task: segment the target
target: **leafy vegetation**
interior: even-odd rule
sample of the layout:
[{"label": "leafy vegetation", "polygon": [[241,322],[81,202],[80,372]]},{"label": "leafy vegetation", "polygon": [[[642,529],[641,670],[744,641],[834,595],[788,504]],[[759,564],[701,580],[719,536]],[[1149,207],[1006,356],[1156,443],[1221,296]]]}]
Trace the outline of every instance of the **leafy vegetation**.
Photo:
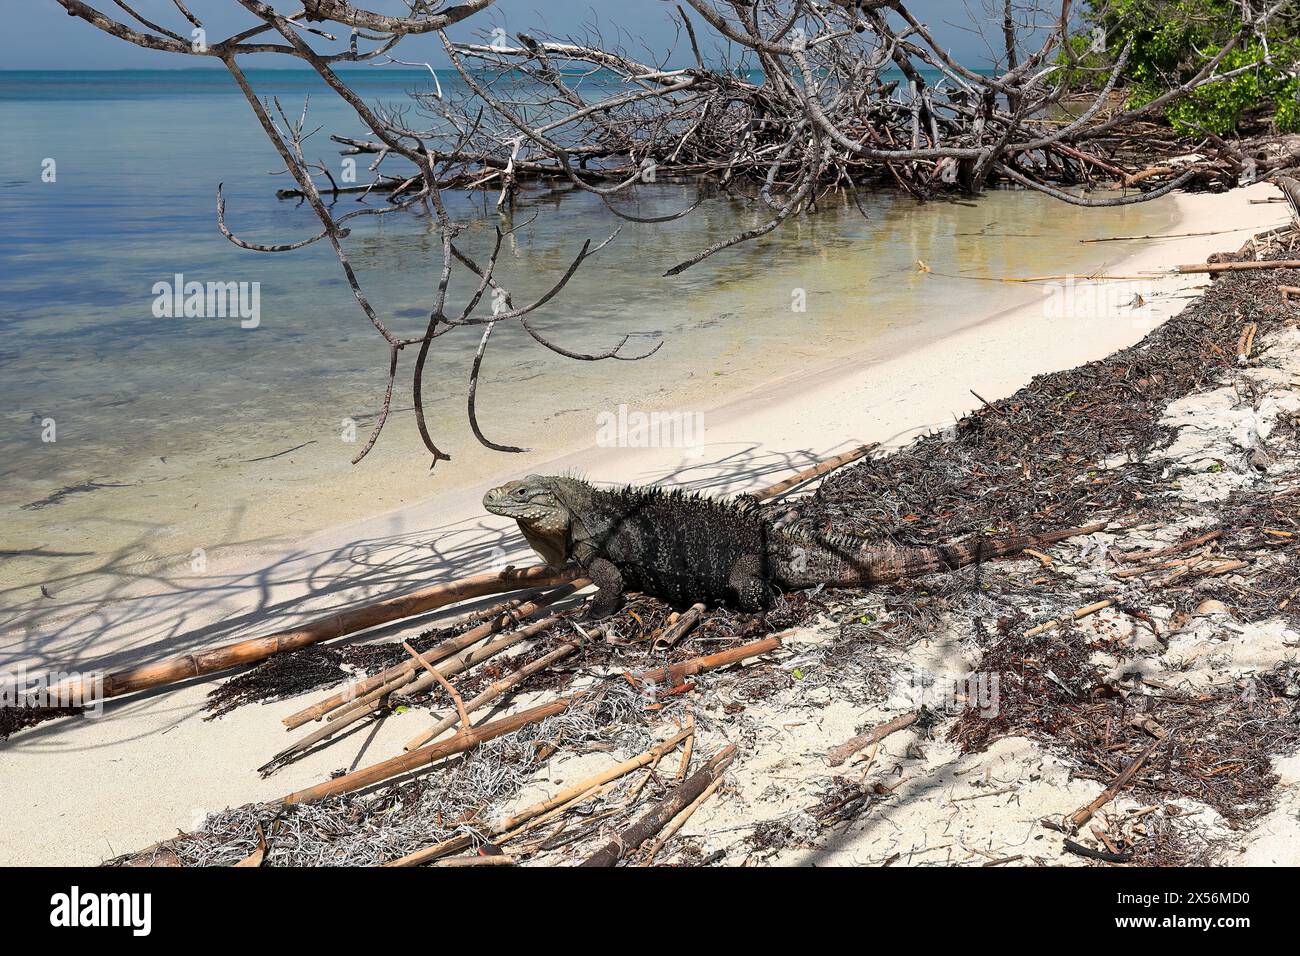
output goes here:
[{"label": "leafy vegetation", "polygon": [[[1230,0],[1091,0],[1087,16],[1092,32],[1076,38],[1075,52],[1081,67],[1096,71],[1111,66],[1126,43],[1133,42],[1124,78],[1131,108],[1143,105],[1192,78],[1243,27],[1238,4]],[[1253,36],[1234,47],[1219,65],[1218,74],[1243,69],[1241,74],[1202,86],[1165,107],[1165,116],[1180,132],[1194,134],[1206,131],[1221,135],[1232,132],[1261,105],[1270,107],[1273,124],[1283,133],[1300,130],[1300,2],[1269,23],[1264,37]]]}]

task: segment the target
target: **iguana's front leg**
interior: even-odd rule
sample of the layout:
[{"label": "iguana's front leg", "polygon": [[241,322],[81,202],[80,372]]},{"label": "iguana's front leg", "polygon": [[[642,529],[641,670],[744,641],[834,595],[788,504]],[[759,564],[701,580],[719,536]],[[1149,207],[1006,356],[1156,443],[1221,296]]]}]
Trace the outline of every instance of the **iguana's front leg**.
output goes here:
[{"label": "iguana's front leg", "polygon": [[613,563],[602,557],[596,557],[586,567],[586,572],[598,589],[591,603],[587,616],[591,619],[604,618],[617,611],[622,605],[624,590],[624,582],[623,575]]}]

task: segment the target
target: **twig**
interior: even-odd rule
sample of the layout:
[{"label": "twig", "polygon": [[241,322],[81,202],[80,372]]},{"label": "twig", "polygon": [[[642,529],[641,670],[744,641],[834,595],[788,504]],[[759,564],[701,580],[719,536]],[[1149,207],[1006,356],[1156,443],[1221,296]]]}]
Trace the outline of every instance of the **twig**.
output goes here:
[{"label": "twig", "polygon": [[687,634],[697,626],[705,609],[703,603],[696,603],[686,611],[673,623],[663,630],[661,635],[655,639],[652,646],[655,652],[661,653],[671,648]]},{"label": "twig", "polygon": [[1136,773],[1165,738],[1156,739],[1134,759],[1096,799],[1073,813],[1068,819],[1069,824],[1076,829],[1088,821],[1095,812],[1115,797]]},{"label": "twig", "polygon": [[1055,619],[1035,626],[1024,632],[1023,637],[1031,637],[1062,626],[1071,619],[1076,621],[1114,605],[1115,601],[1111,599],[1107,599],[1080,608],[1073,612],[1070,619]]},{"label": "twig", "polygon": [[423,666],[430,676],[446,690],[453,700],[460,721],[461,733],[467,732],[470,727],[469,717],[461,696],[446,678],[430,663],[421,657],[419,653],[407,642],[403,640],[402,645],[405,650]]},{"label": "twig", "polygon": [[1176,272],[1181,274],[1202,273],[1216,273],[1232,271],[1271,269],[1300,269],[1300,260],[1264,260],[1256,261],[1208,263],[1180,265],[1176,267]]},{"label": "twig", "polygon": [[1132,851],[1118,854],[1087,847],[1069,839],[1064,839],[1064,849],[1071,853],[1100,861],[1116,863],[1126,863],[1132,860],[1133,856]]},{"label": "twig", "polygon": [[894,733],[914,724],[922,713],[919,709],[899,716],[866,732],[855,737],[831,750],[827,757],[830,767],[838,766],[863,749],[884,739]]}]

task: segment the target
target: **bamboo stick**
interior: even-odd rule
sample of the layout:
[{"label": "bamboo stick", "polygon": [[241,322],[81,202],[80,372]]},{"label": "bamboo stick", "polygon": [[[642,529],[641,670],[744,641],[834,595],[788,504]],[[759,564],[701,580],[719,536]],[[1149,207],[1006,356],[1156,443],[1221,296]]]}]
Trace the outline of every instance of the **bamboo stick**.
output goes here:
[{"label": "bamboo stick", "polygon": [[639,681],[645,682],[678,684],[686,677],[729,665],[779,648],[782,643],[782,635],[774,635],[762,640],[710,655],[698,657],[664,668],[643,672],[634,678]]},{"label": "bamboo stick", "polygon": [[[524,837],[534,830],[575,808],[581,804],[588,803],[606,796],[618,787],[620,781],[614,780],[578,795],[513,830],[495,837],[493,841],[497,846],[504,846]],[[542,840],[540,844],[535,842],[529,846],[514,850],[519,856],[530,856],[544,847],[546,841]],[[618,812],[629,804],[632,800],[627,800],[619,807],[607,809],[596,815],[586,817],[587,820],[597,820]],[[646,773],[652,772],[653,768],[649,768]]]},{"label": "bamboo stick", "polygon": [[[523,666],[511,674],[492,683],[466,705],[467,712],[471,714],[487,705],[534,674],[546,668],[573,653],[578,647],[578,643],[568,642],[540,658]],[[420,733],[407,742],[404,749],[408,751],[414,750],[435,739],[455,724],[455,715],[449,715],[427,730]],[[555,619],[551,619],[543,623],[552,623]]]},{"label": "bamboo stick", "polygon": [[1095,238],[1084,238],[1077,241],[1081,243],[1097,243],[1119,241],[1126,241],[1182,238],[1208,236],[1244,231],[1252,227],[1242,227],[1235,229],[1230,229],[1170,234],[1161,234],[1118,236]]},{"label": "bamboo stick", "polygon": [[844,465],[869,455],[878,446],[874,443],[862,445],[841,454],[825,460],[782,481],[753,493],[753,497],[761,500],[776,497],[808,481],[826,474]]},{"label": "bamboo stick", "polygon": [[[1078,620],[1091,615],[1111,606],[1115,603],[1111,598],[1079,608],[1072,613],[1071,619]],[[1033,637],[1063,625],[1067,619],[1055,619],[1035,626],[1024,632],[1023,637]]]},{"label": "bamboo stick", "polygon": [[[288,716],[283,721],[289,730],[326,715],[331,719],[352,715],[344,713],[332,713],[342,708],[346,711],[358,710],[358,705],[376,699],[378,689],[386,687],[389,693],[415,678],[416,665],[411,661],[404,661],[375,674],[357,681],[316,704]],[[459,636],[441,642],[421,655],[422,660],[435,662],[472,645],[487,636],[518,620],[518,612],[528,602],[516,600],[503,603],[492,617]]]},{"label": "bamboo stick", "polygon": [[[329,715],[330,719],[320,727],[303,737],[275,755],[259,772],[263,772],[331,736],[380,709],[385,704],[384,695],[372,694],[365,706],[349,708],[347,713],[336,712]],[[557,617],[553,616],[478,647],[472,647],[437,668],[446,677],[453,676],[505,650],[557,621]],[[400,690],[409,685],[396,684],[393,689]]]},{"label": "bamboo stick", "polygon": [[1199,563],[1208,559],[1203,553],[1202,555],[1178,559],[1173,559],[1155,564],[1122,569],[1114,572],[1113,577],[1124,578],[1142,576],[1164,570],[1168,570],[1185,566],[1189,564]]},{"label": "bamboo stick", "polygon": [[1300,269],[1300,260],[1265,260],[1259,261],[1208,263],[1180,265],[1176,267],[1176,271],[1181,274],[1198,273],[1218,273],[1230,271],[1269,269]]},{"label": "bamboo stick", "polygon": [[423,660],[415,649],[407,642],[403,642],[403,647],[412,657],[421,662],[429,677],[440,684],[452,699],[462,731],[467,731],[470,727],[470,721],[461,695],[449,681],[431,664]]},{"label": "bamboo stick", "polygon": [[634,824],[582,863],[583,867],[613,867],[625,854],[634,850],[661,831],[666,824],[685,809],[718,778],[735,757],[736,745],[729,745],[707,761],[704,766],[657,804]]},{"label": "bamboo stick", "polygon": [[[510,608],[491,620],[456,637],[443,642],[421,655],[424,660],[434,663],[462,650],[495,633],[586,585],[587,580],[576,578],[576,568],[573,572],[565,571],[557,590]],[[287,717],[283,721],[288,729],[293,729],[343,706],[349,705],[402,674],[407,674],[409,680],[421,665],[412,660],[408,660],[355,683],[326,699]]]},{"label": "bamboo stick", "polygon": [[[357,790],[397,775],[414,771],[453,754],[465,752],[483,742],[513,731],[527,724],[564,711],[578,698],[573,696],[540,705],[485,725],[478,726],[440,742],[434,742],[363,769],[341,776],[287,796],[281,801],[286,804],[306,802]],[[780,634],[716,654],[695,658],[670,667],[643,673],[635,679],[659,683],[671,678],[677,683],[684,677],[721,667],[777,649],[783,643]]]},{"label": "bamboo stick", "polygon": [[308,750],[316,744],[339,733],[356,722],[382,709],[386,704],[380,697],[371,701],[366,707],[358,709],[337,721],[324,724],[280,751],[258,769],[258,773],[264,776],[270,775],[279,765],[287,762],[293,757]]},{"label": "bamboo stick", "polygon": [[519,729],[529,724],[563,712],[573,704],[578,697],[565,697],[469,730],[450,739],[421,748],[287,795],[279,802],[290,805],[310,802],[355,791],[396,776],[422,768],[446,757],[472,749],[479,744]]},{"label": "bamboo stick", "polygon": [[[333,713],[327,722],[278,753],[258,771],[264,773],[297,754],[304,752],[316,744],[380,709],[385,703],[382,696],[373,696],[365,706],[353,709],[335,720]],[[445,677],[454,676],[543,630],[557,622],[560,618],[553,616],[478,647],[468,649],[450,661],[436,668]]]},{"label": "bamboo stick", "polygon": [[[495,835],[509,832],[647,764],[662,757],[694,732],[692,728],[686,728],[639,755],[598,773],[566,788],[551,797],[532,805],[491,827],[488,833]],[[411,853],[383,865],[390,867],[416,866],[471,845],[472,838],[464,835]]]},{"label": "bamboo stick", "polygon": [[362,696],[331,712],[326,715],[327,722],[333,723],[339,720],[347,720],[355,713],[369,711],[370,705],[380,702],[414,678],[414,672],[410,670],[402,670],[390,679]]},{"label": "bamboo stick", "polygon": [[[549,617],[541,622],[536,622],[509,634],[510,644],[516,644],[528,639],[545,630],[556,623],[561,618],[557,615]],[[409,697],[422,693],[432,685],[433,679],[427,674],[423,674],[399,690],[396,696],[401,697]],[[585,581],[581,578],[579,582],[574,582],[577,587],[585,586]],[[602,628],[594,628],[591,633],[604,633]],[[501,643],[506,638],[502,638],[498,642],[494,642],[494,646]],[[478,662],[480,658],[470,662],[470,666]],[[446,675],[447,671],[441,671]]]},{"label": "bamboo stick", "polygon": [[697,603],[692,606],[662,632],[653,642],[653,650],[660,653],[671,648],[687,634],[698,624],[705,609],[703,603]]},{"label": "bamboo stick", "polygon": [[60,685],[56,693],[78,695],[58,698],[79,700],[86,704],[131,692],[165,685],[260,661],[276,653],[294,650],[475,597],[532,587],[557,585],[574,580],[580,572],[575,568],[557,569],[540,565],[527,568],[485,573],[430,587],[376,603],[336,613],[293,629],[229,644],[109,674],[103,677],[102,692],[96,695],[96,681],[90,677]]}]

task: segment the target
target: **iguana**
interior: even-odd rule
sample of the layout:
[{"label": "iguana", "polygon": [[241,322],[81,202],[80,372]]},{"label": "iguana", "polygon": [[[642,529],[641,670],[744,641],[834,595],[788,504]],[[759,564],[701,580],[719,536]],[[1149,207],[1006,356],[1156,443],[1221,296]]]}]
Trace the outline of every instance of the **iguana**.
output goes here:
[{"label": "iguana", "polygon": [[633,486],[605,490],[575,478],[532,475],[491,489],[482,500],[489,513],[515,518],[528,543],[549,565],[560,566],[573,559],[599,588],[590,615],[601,618],[617,610],[626,591],[649,593],[679,607],[697,602],[735,606],[751,612],[769,607],[775,592],[818,586],[861,586],[892,582],[1018,552],[1103,528],[1102,524],[1032,536],[974,540],[946,546],[904,547],[871,544],[848,536],[818,536],[780,530],[751,497],[723,501],[680,490]]}]

